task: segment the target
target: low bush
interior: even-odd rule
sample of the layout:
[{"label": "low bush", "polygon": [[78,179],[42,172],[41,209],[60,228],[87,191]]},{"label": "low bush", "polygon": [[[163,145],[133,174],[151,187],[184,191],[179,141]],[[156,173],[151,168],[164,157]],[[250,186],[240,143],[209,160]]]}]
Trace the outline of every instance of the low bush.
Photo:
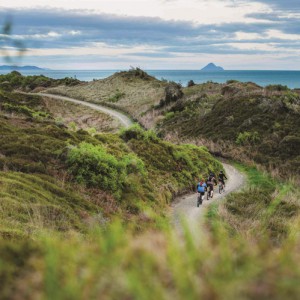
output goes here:
[{"label": "low bush", "polygon": [[195,82],[193,80],[189,80],[187,84],[187,87],[191,87],[195,85]]},{"label": "low bush", "polygon": [[173,118],[175,114],[172,110],[171,112],[166,113],[165,116],[165,121],[169,120]]},{"label": "low bush", "polygon": [[266,88],[265,86],[266,90],[273,91],[288,91],[289,89],[286,85],[276,84],[272,85],[267,85]]},{"label": "low bush", "polygon": [[117,92],[107,100],[110,102],[115,103],[117,102],[125,96],[125,93],[119,92],[119,91]]},{"label": "low bush", "polygon": [[76,146],[71,148],[68,153],[67,162],[71,173],[75,178],[77,182],[82,183],[90,187],[95,187],[112,192],[116,197],[120,198],[125,186],[128,174],[135,173],[145,177],[146,173],[143,162],[133,154],[125,155],[121,158],[118,158],[107,152],[104,146],[98,145],[94,145],[84,142]]},{"label": "low bush", "polygon": [[130,127],[126,129],[124,129],[120,131],[120,135],[122,139],[127,142],[132,139],[141,140],[145,140],[158,141],[158,138],[154,131],[151,130],[145,131],[140,125],[136,124],[135,124]]},{"label": "low bush", "polygon": [[53,87],[60,85],[64,85],[71,86],[77,85],[81,83],[78,79],[74,78],[67,77],[62,79],[54,79],[47,77],[43,75],[25,76],[24,76],[20,73],[16,71],[12,71],[11,73],[0,75],[0,83],[9,82],[12,88],[16,89],[17,88],[25,90],[33,90],[38,87],[46,88]]},{"label": "low bush", "polygon": [[259,135],[257,131],[253,132],[249,132],[245,131],[246,132],[239,133],[236,139],[236,144],[241,145],[247,145],[252,144],[252,145],[257,143],[261,140],[260,139]]}]

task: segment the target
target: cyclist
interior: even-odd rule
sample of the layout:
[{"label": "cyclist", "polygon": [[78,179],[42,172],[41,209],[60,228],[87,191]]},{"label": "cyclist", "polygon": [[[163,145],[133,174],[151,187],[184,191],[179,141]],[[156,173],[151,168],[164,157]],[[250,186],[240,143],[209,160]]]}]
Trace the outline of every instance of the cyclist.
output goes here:
[{"label": "cyclist", "polygon": [[213,198],[214,184],[216,185],[217,184],[214,174],[211,172],[206,182],[208,191],[210,197]]},{"label": "cyclist", "polygon": [[217,177],[216,176],[214,172],[209,170],[209,176],[213,177]]},{"label": "cyclist", "polygon": [[225,189],[225,178],[227,181],[227,178],[225,174],[224,174],[222,170],[221,170],[218,176],[218,179],[223,185]]},{"label": "cyclist", "polygon": [[201,199],[200,201],[202,204],[202,200],[205,193],[205,191],[207,187],[207,186],[204,179],[202,179],[198,182],[197,187],[197,193],[201,194],[199,195]]}]

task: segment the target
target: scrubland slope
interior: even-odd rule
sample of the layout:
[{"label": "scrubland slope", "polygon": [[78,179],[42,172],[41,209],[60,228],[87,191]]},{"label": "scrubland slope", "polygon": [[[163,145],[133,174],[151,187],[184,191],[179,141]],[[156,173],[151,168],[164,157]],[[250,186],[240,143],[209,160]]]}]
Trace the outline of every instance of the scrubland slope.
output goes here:
[{"label": "scrubland slope", "polygon": [[[24,233],[30,232],[36,221],[46,228],[51,222],[56,229],[75,229],[92,220],[98,212],[105,215],[103,218],[116,214],[128,220],[137,216],[142,217],[143,205],[157,209],[166,206],[176,194],[192,188],[197,177],[211,169],[218,170],[221,166],[205,149],[189,145],[176,146],[161,140],[153,133],[143,131],[138,125],[117,134],[100,134],[93,128],[79,129],[80,122],[65,126],[62,117],[58,120],[54,117],[57,112],[55,105],[49,108],[49,101],[37,96],[23,95],[2,91],[0,95],[0,134],[1,138],[0,153],[2,210],[2,231],[5,236],[10,231],[20,230]],[[76,110],[79,115],[82,111],[80,107]],[[97,120],[101,120],[100,114]],[[67,116],[67,122],[71,121]]]},{"label": "scrubland slope", "polygon": [[[13,94],[9,91],[12,85],[4,83],[0,95],[0,137],[2,142],[0,146],[0,277],[1,285],[0,298],[9,299],[203,299],[297,299],[300,292],[299,246],[299,189],[295,180],[287,181],[279,180],[253,167],[253,159],[271,170],[278,169],[282,176],[287,168],[296,175],[298,124],[298,95],[279,86],[263,89],[251,83],[245,84],[231,82],[225,85],[210,83],[180,89],[177,85],[156,81],[138,72],[142,90],[137,93],[134,116],[143,124],[152,127],[156,124],[160,135],[177,142],[179,146],[159,139],[153,131],[144,131],[137,125],[117,133],[99,133],[103,128],[92,129],[85,123],[59,115],[59,109],[39,97]],[[174,196],[194,189],[195,179],[211,170],[217,172],[223,167],[210,155],[207,148],[181,144],[185,139],[197,144],[206,143],[212,152],[250,163],[251,167],[236,165],[248,177],[248,185],[242,191],[230,194],[222,203],[218,202],[210,206],[204,220],[190,231],[186,222],[182,221],[183,235],[179,237],[167,217],[168,208]],[[104,96],[115,95],[117,105],[123,96],[116,93],[118,78],[106,95],[107,82],[100,88]],[[160,86],[152,99],[145,89],[147,80]],[[277,148],[280,143],[288,143],[289,156],[285,159]],[[129,97],[122,105],[129,112],[134,110]],[[274,143],[274,148],[261,148],[263,143]],[[81,108],[72,107],[76,116],[82,114]],[[139,91],[139,84],[131,91]],[[143,89],[147,97],[141,97]]]}]

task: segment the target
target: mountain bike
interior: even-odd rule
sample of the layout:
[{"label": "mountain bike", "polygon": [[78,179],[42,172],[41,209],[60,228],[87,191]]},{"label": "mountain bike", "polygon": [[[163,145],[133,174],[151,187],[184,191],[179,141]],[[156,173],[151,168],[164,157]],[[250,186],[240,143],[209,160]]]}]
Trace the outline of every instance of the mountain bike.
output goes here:
[{"label": "mountain bike", "polygon": [[213,198],[213,193],[214,193],[213,189],[209,186],[208,188],[207,195],[207,200],[209,200],[209,198]]},{"label": "mountain bike", "polygon": [[198,193],[197,202],[197,207],[198,207],[202,204],[203,200],[203,196],[205,196],[200,193]]}]

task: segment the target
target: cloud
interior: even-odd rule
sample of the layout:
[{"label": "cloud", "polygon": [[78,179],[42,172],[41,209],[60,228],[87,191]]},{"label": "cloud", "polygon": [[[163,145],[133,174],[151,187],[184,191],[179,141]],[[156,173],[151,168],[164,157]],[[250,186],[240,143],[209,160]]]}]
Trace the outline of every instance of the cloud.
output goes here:
[{"label": "cloud", "polygon": [[[13,34],[8,38],[25,41],[30,54],[39,57],[45,57],[49,61],[49,57],[60,57],[72,55],[86,61],[91,61],[86,56],[91,56],[100,61],[99,57],[106,59],[111,58],[114,62],[140,60],[144,58],[148,60],[157,59],[176,59],[181,57],[185,59],[199,55],[241,55],[248,56],[273,54],[290,56],[299,54],[300,24],[300,18],[297,14],[287,11],[294,5],[294,1],[287,1],[286,10],[280,1],[269,1],[259,0],[259,2],[270,5],[270,9],[244,15],[246,22],[237,21],[202,24],[198,22],[177,20],[169,20],[156,17],[145,17],[108,14],[85,10],[68,10],[48,8],[6,9],[0,10],[0,20],[10,15],[13,25]],[[0,36],[0,46],[5,47],[8,39]],[[232,5],[235,1],[226,1],[228,5]],[[236,2],[241,3],[245,0],[238,0]],[[170,5],[173,1],[167,1]]]},{"label": "cloud", "polygon": [[[91,43],[99,42],[116,45],[138,45],[142,44],[159,45],[181,45],[181,43],[196,43],[201,44],[202,40],[211,40],[213,45],[218,38],[222,43],[236,38],[242,43],[243,39],[235,37],[237,32],[247,34],[261,35],[256,39],[266,38],[266,32],[282,28],[287,32],[296,33],[300,32],[299,28],[293,30],[285,19],[279,24],[277,19],[271,23],[256,22],[248,23],[237,22],[220,24],[197,24],[185,21],[165,20],[158,18],[151,18],[123,16],[102,14],[97,14],[87,11],[79,11],[75,10],[67,11],[54,9],[48,10],[24,10],[20,10],[0,11],[0,18],[9,13],[13,15],[15,36],[24,39],[26,38],[29,46],[31,46],[31,41],[35,43],[40,40],[38,47],[52,48],[71,46],[85,46]],[[260,19],[264,16],[250,15],[249,17]]]},{"label": "cloud", "polygon": [[260,2],[268,5],[276,9],[277,9],[285,11],[290,11],[294,12],[298,10],[299,12],[300,8],[300,1],[298,0],[259,0],[256,2]]}]

